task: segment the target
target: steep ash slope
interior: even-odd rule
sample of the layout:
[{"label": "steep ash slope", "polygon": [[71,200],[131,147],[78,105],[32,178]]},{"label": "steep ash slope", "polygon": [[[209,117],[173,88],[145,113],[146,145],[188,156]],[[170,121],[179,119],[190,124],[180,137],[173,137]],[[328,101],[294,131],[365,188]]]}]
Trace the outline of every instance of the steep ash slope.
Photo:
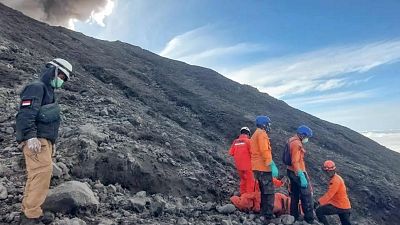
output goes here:
[{"label": "steep ash slope", "polygon": [[[315,136],[307,147],[307,160],[317,196],[325,189],[326,181],[318,166],[326,159],[333,159],[347,183],[355,214],[375,221],[379,224],[400,224],[400,198],[398,188],[400,184],[400,155],[347,128],[324,121],[296,109],[249,86],[236,83],[211,70],[164,58],[135,46],[120,42],[100,41],[60,27],[52,27],[29,18],[0,4],[0,85],[1,91],[0,128],[1,163],[11,169],[20,156],[15,148],[13,131],[7,128],[14,126],[14,115],[17,108],[18,90],[40,73],[43,63],[55,57],[65,58],[73,63],[76,76],[58,94],[63,110],[64,117],[58,151],[58,160],[65,162],[70,169],[73,177],[98,179],[107,184],[118,183],[132,191],[146,190],[151,193],[162,193],[177,196],[201,196],[207,199],[226,201],[235,189],[236,175],[231,161],[226,155],[228,145],[241,126],[248,125],[254,130],[253,121],[257,114],[268,114],[273,120],[271,139],[275,160],[279,165],[284,142],[300,124],[306,124],[313,128]],[[4,173],[10,180],[14,173]],[[285,173],[284,167],[280,165],[281,173]]]}]

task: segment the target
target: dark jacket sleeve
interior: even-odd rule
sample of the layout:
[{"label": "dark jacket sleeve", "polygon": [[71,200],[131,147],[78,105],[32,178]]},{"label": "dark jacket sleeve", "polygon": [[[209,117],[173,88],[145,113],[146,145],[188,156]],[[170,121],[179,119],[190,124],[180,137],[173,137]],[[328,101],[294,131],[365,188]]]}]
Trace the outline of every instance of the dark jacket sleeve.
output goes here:
[{"label": "dark jacket sleeve", "polygon": [[37,137],[36,118],[41,107],[44,94],[44,90],[43,86],[39,83],[32,83],[26,87],[23,91],[20,96],[21,96],[20,108],[16,117],[16,125],[17,141],[20,142],[27,140],[31,138]]}]

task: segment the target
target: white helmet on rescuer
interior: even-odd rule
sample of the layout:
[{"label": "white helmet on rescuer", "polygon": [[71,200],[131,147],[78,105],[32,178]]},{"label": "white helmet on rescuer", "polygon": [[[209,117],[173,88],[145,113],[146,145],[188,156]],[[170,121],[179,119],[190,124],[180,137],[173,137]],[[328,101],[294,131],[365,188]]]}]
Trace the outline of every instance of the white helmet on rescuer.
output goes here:
[{"label": "white helmet on rescuer", "polygon": [[56,67],[60,70],[66,75],[67,79],[68,80],[69,80],[72,72],[72,65],[67,61],[63,59],[59,58],[56,58],[51,61],[47,63],[53,65]]},{"label": "white helmet on rescuer", "polygon": [[251,134],[250,129],[247,127],[242,127],[240,130],[241,134],[246,133],[249,135]]}]

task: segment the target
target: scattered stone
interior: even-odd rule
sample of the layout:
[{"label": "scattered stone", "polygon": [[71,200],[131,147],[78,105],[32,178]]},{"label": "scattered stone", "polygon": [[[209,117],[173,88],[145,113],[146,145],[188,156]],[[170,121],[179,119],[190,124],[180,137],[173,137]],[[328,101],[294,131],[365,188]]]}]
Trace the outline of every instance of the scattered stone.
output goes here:
[{"label": "scattered stone", "polygon": [[95,198],[94,194],[87,184],[77,181],[69,181],[62,184],[53,189],[50,190],[45,202],[43,205],[44,209],[55,212],[72,213],[76,213],[78,209],[82,208],[96,210],[99,204],[98,200]]},{"label": "scattered stone", "polygon": [[165,202],[157,200],[156,200],[152,202],[151,201],[150,207],[150,211],[151,215],[157,217],[161,215],[162,215],[163,211],[165,207]]},{"label": "scattered stone", "polygon": [[236,207],[232,204],[226,204],[226,205],[219,207],[217,207],[217,211],[220,213],[225,214],[230,214],[234,212],[235,210],[236,212]]},{"label": "scattered stone", "polygon": [[113,185],[111,184],[107,186],[107,191],[110,193],[116,193],[117,192],[117,188]]},{"label": "scattered stone", "polygon": [[280,216],[279,218],[275,218],[271,220],[271,223],[278,224],[282,224],[282,220]]},{"label": "scattered stone", "polygon": [[58,178],[62,177],[63,173],[62,169],[56,164],[53,162],[52,165],[53,165],[53,169],[52,174],[53,176]]},{"label": "scattered stone", "polygon": [[116,224],[116,223],[109,219],[103,219],[97,224],[100,225],[112,225]]},{"label": "scattered stone", "polygon": [[86,124],[82,126],[79,129],[80,134],[83,135],[87,136],[97,143],[106,142],[109,138],[109,136],[105,134],[100,132],[94,125],[90,124]]},{"label": "scattered stone", "polygon": [[205,211],[209,211],[215,208],[215,204],[216,203],[208,202],[204,205],[203,210]]},{"label": "scattered stone", "polygon": [[222,220],[221,224],[224,225],[231,225],[231,222],[228,220]]},{"label": "scattered stone", "polygon": [[100,181],[101,180],[97,180],[94,186],[94,188],[99,189],[97,190],[102,189],[105,187]]},{"label": "scattered stone", "polygon": [[132,209],[137,212],[143,212],[144,209],[146,205],[146,201],[145,198],[139,197],[132,197],[134,198],[130,198],[129,201]]},{"label": "scattered stone", "polygon": [[6,218],[6,222],[10,223],[14,221],[18,221],[20,216],[20,212],[11,212]]},{"label": "scattered stone", "polygon": [[14,132],[14,131],[13,127],[7,127],[6,129],[6,133],[9,134],[13,134]]},{"label": "scattered stone", "polygon": [[69,172],[69,170],[67,166],[62,162],[57,162],[57,164],[56,162],[57,166],[61,168],[63,173],[64,174],[68,174]]},{"label": "scattered stone", "polygon": [[52,224],[57,225],[86,225],[86,222],[78,218],[68,219],[70,218],[65,218],[62,220],[57,220]]},{"label": "scattered stone", "polygon": [[43,216],[42,221],[44,224],[48,224],[52,223],[55,219],[55,217],[54,213],[47,211],[46,211]]},{"label": "scattered stone", "polygon": [[105,108],[100,111],[100,116],[108,116],[109,114],[108,110],[106,109],[108,108]]},{"label": "scattered stone", "polygon": [[147,195],[146,191],[140,191],[136,193],[135,196],[145,198]]},{"label": "scattered stone", "polygon": [[7,189],[4,185],[0,184],[0,200],[3,200],[8,198],[8,193]]},{"label": "scattered stone", "polygon": [[181,217],[180,217],[177,222],[177,225],[188,225],[188,222],[185,218]]},{"label": "scattered stone", "polygon": [[287,225],[291,225],[295,222],[295,218],[293,216],[289,215],[283,215],[282,217],[281,215],[281,220],[283,224]]}]

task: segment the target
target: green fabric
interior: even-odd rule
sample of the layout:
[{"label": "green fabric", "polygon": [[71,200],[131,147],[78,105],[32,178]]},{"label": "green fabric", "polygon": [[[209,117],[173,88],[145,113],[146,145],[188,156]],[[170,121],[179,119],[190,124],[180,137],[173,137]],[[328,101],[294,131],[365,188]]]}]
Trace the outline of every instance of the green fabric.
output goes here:
[{"label": "green fabric", "polygon": [[53,88],[58,89],[62,87],[64,81],[61,79],[61,78],[57,77],[50,82],[50,83]]},{"label": "green fabric", "polygon": [[275,178],[279,176],[279,172],[277,167],[275,163],[274,162],[273,160],[270,164],[272,174],[273,178],[274,176]]},{"label": "green fabric", "polygon": [[307,188],[308,186],[308,182],[303,171],[301,170],[299,170],[298,173],[298,175],[300,179],[300,186],[303,188]]}]

